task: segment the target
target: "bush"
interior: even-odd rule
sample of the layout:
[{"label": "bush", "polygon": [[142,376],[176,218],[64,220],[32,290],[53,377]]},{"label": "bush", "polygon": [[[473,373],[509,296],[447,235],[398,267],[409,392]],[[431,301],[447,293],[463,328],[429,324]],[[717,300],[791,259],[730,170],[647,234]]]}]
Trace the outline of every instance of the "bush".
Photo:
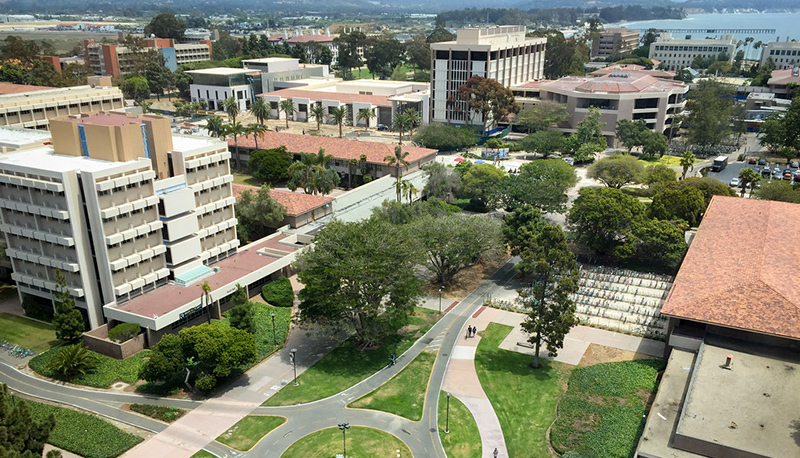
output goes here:
[{"label": "bush", "polygon": [[108,335],[109,339],[119,343],[124,342],[134,337],[140,333],[141,329],[140,325],[133,323],[122,323],[109,330]]},{"label": "bush", "polygon": [[85,375],[93,370],[97,367],[97,360],[92,352],[82,344],[63,347],[49,362],[48,368],[63,378],[68,380],[79,375]]},{"label": "bush", "polygon": [[144,404],[130,404],[130,410],[168,423],[172,422],[184,415],[185,411],[181,409],[171,406],[160,406]]},{"label": "bush", "polygon": [[262,298],[268,303],[275,306],[284,307],[292,307],[294,302],[294,293],[289,279],[285,277],[280,277],[278,280],[268,283],[262,287]]},{"label": "bush", "polygon": [[[144,350],[123,360],[119,360],[91,352],[98,364],[94,370],[85,374],[77,376],[70,381],[76,384],[99,388],[109,388],[111,384],[118,380],[132,385],[139,380],[138,376],[140,368],[151,354],[151,350]],[[38,355],[29,362],[29,367],[40,375],[53,378],[57,377],[57,372],[50,368],[50,362],[63,347],[57,347]]]},{"label": "bush", "polygon": [[216,377],[210,374],[203,374],[197,378],[195,382],[195,388],[202,391],[209,391],[213,389],[216,385],[217,381]]}]

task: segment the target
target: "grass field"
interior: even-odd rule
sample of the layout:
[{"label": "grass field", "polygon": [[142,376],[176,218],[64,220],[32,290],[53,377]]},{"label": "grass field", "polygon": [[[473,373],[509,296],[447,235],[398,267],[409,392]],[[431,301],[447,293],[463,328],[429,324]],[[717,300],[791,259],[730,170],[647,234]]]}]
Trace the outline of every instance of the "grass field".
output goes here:
[{"label": "grass field", "polygon": [[475,359],[475,367],[482,386],[492,404],[497,415],[504,434],[509,457],[549,457],[550,452],[546,435],[546,431],[556,417],[556,407],[559,399],[566,389],[566,381],[572,366],[545,359],[540,359],[542,366],[534,370],[528,365],[533,361],[531,356],[500,349],[498,345],[511,331],[513,327],[492,323],[482,333]]},{"label": "grass field", "polygon": [[[438,414],[438,426],[440,438],[448,458],[466,458],[483,457],[480,433],[474,418],[466,406],[454,396],[450,397],[449,422],[447,416],[447,400],[444,390],[439,395]],[[445,433],[447,422],[449,426],[449,433]]]},{"label": "grass field", "polygon": [[[124,360],[119,360],[95,353],[92,354],[97,358],[98,365],[92,372],[78,376],[69,382],[76,384],[99,388],[109,388],[117,379],[129,384],[137,383],[139,370],[150,354],[150,350],[144,350]],[[56,378],[54,373],[48,366],[50,361],[63,347],[56,347],[33,358],[29,364],[31,369],[46,377]]]},{"label": "grass field", "polygon": [[[347,454],[346,458],[363,458],[392,457],[396,456],[396,450],[400,449],[400,457],[409,458],[413,456],[407,446],[401,440],[394,436],[376,429],[363,427],[351,427],[346,433]],[[318,431],[302,438],[293,444],[287,451],[282,454],[280,458],[334,458],[337,454],[341,454],[343,450],[343,433],[335,427]]]},{"label": "grass field", "polygon": [[216,440],[237,450],[245,452],[248,451],[256,445],[260,439],[271,431],[286,422],[287,418],[276,416],[252,415],[248,415],[238,422],[225,433],[217,438]]},{"label": "grass field", "polygon": [[423,351],[399,373],[387,382],[375,390],[350,404],[349,407],[384,411],[395,414],[413,421],[422,419],[425,397],[431,372],[437,356],[431,352]]},{"label": "grass field", "polygon": [[646,167],[656,165],[662,165],[672,167],[680,166],[680,161],[681,157],[679,156],[662,155],[661,157],[656,160],[649,160],[639,159],[639,163]]},{"label": "grass field", "polygon": [[657,373],[665,368],[665,361],[654,359],[604,363],[574,370],[569,381],[569,389],[559,404],[558,417],[551,431],[551,439],[554,447],[560,454],[571,450],[589,450],[605,458],[626,458],[633,456],[644,425],[642,420],[647,408],[648,400],[657,389]]},{"label": "grass field", "polygon": [[213,454],[204,450],[200,450],[191,457],[192,458],[218,458]]},{"label": "grass field", "polygon": [[40,421],[52,413],[56,420],[56,424],[48,439],[48,443],[86,458],[112,458],[118,456],[142,441],[140,437],[127,433],[109,422],[96,416],[65,408],[28,401],[32,414],[32,418],[36,421]]},{"label": "grass field", "polygon": [[299,404],[325,398],[340,392],[346,389],[386,366],[392,353],[399,356],[406,350],[434,324],[437,318],[436,312],[418,307],[408,321],[407,332],[395,336],[387,340],[386,345],[378,349],[366,351],[360,351],[353,346],[350,340],[346,341],[301,374],[298,378],[299,385],[288,384],[262,405],[269,406],[279,406]]},{"label": "grass field", "polygon": [[233,172],[234,180],[233,182],[236,184],[256,186],[260,187],[264,182],[248,174],[237,172]]},{"label": "grass field", "polygon": [[54,346],[58,345],[60,341],[56,339],[54,329],[52,325],[33,320],[20,316],[7,313],[0,313],[0,339],[18,345],[29,348],[39,353],[46,351]]}]

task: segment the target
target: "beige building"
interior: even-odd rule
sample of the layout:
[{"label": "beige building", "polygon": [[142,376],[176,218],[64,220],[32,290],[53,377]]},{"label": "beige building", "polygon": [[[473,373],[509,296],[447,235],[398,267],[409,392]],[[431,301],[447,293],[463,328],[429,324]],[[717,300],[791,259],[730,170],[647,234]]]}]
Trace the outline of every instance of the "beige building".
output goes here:
[{"label": "beige building", "polygon": [[614,54],[620,54],[629,53],[638,47],[639,36],[640,30],[631,30],[624,28],[614,28],[604,29],[601,33],[599,39],[593,41],[591,56],[593,58],[601,58],[608,57]]},{"label": "beige building", "polygon": [[[171,282],[187,285],[215,272],[207,266],[235,253],[239,243],[236,235],[227,144],[218,140],[172,136],[168,118],[151,115],[133,117],[114,113],[51,119],[52,145],[0,156],[0,230],[4,233],[13,267],[12,274],[20,293],[49,300],[56,289],[55,269],[64,272],[68,287],[91,327],[96,328],[110,319],[120,319],[112,312],[122,304]],[[154,323],[138,320],[145,327]]]},{"label": "beige building", "polygon": [[84,40],[85,62],[92,70],[95,75],[115,77],[133,70],[137,53],[155,52],[164,58],[165,66],[174,72],[180,64],[203,61],[212,59],[212,44],[210,40],[202,40],[198,43],[175,43],[173,39],[147,38],[144,42],[144,48],[139,51],[135,51],[125,46],[111,43],[97,43],[93,40]]},{"label": "beige building", "polygon": [[498,26],[489,28],[469,28],[457,30],[457,41],[431,43],[431,122],[466,124],[470,119],[477,124],[489,121],[481,119],[481,114],[470,113],[464,101],[454,101],[458,88],[474,75],[497,80],[506,87],[543,78],[546,38],[527,38],[525,26]]},{"label": "beige building", "polygon": [[682,39],[673,37],[668,33],[662,33],[655,42],[651,44],[649,58],[660,61],[670,71],[680,70],[691,66],[694,59],[698,56],[708,59],[718,59],[719,55],[723,54],[727,55],[727,62],[732,62],[735,54],[737,41],[733,35],[727,34],[718,39],[700,38],[696,39],[688,38]]},{"label": "beige building", "polygon": [[657,132],[665,132],[669,130],[674,117],[683,111],[685,104],[684,96],[688,90],[688,85],[678,81],[657,78],[646,72],[612,73],[594,78],[586,77],[567,77],[554,81],[526,83],[512,88],[518,101],[522,106],[534,104],[544,100],[554,101],[565,105],[570,116],[565,124],[558,129],[565,132],[574,132],[578,123],[588,115],[591,108],[599,108],[601,115],[602,131],[611,146],[615,145],[615,128],[618,121],[624,119],[633,120],[644,119],[649,128]]},{"label": "beige building", "polygon": [[800,65],[800,42],[792,41],[784,42],[770,42],[762,48],[760,65],[764,65],[771,58],[777,69],[790,69]]},{"label": "beige building", "polygon": [[47,129],[51,118],[93,113],[124,108],[124,98],[119,88],[111,86],[110,79],[95,78],[90,81],[92,85],[61,88],[54,88],[35,86],[18,85],[10,83],[0,83],[0,126],[21,127],[39,129]]}]

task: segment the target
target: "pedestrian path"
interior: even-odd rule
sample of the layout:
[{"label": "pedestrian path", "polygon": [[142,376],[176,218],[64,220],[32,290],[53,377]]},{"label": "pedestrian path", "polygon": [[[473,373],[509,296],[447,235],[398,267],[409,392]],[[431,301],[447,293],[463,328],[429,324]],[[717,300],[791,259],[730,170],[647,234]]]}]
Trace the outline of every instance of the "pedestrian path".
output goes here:
[{"label": "pedestrian path", "polygon": [[497,448],[499,452],[499,457],[508,457],[503,433],[497,416],[488,398],[479,381],[474,362],[477,347],[481,339],[479,336],[467,337],[467,326],[473,326],[479,330],[484,330],[500,311],[492,308],[484,308],[473,314],[473,318],[467,321],[462,331],[458,342],[452,352],[443,385],[443,390],[450,393],[461,401],[467,407],[474,417],[480,433],[483,453],[483,457],[491,457],[493,449]]}]

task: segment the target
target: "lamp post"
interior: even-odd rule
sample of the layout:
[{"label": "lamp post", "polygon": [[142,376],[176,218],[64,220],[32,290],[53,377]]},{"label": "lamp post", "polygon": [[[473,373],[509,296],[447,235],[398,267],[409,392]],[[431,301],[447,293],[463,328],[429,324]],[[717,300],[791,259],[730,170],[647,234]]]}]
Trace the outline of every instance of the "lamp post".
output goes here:
[{"label": "lamp post", "polygon": [[441,313],[441,308],[442,294],[443,286],[440,286],[439,290],[438,288],[439,298],[439,313]]},{"label": "lamp post", "polygon": [[294,386],[298,386],[297,378],[296,365],[296,355],[297,349],[293,348],[292,348],[289,353],[291,361],[293,365],[294,375]]},{"label": "lamp post", "polygon": [[276,315],[275,313],[271,313],[272,322],[273,338],[273,343],[276,348],[277,346],[277,344],[275,330],[275,319]]},{"label": "lamp post", "polygon": [[346,449],[346,430],[350,428],[350,427],[349,423],[340,423],[342,424],[338,424],[339,429],[343,432],[343,446],[344,458],[347,458]]},{"label": "lamp post", "polygon": [[449,401],[451,396],[451,392],[446,392],[447,403],[446,416],[446,426],[445,433],[449,433]]}]

